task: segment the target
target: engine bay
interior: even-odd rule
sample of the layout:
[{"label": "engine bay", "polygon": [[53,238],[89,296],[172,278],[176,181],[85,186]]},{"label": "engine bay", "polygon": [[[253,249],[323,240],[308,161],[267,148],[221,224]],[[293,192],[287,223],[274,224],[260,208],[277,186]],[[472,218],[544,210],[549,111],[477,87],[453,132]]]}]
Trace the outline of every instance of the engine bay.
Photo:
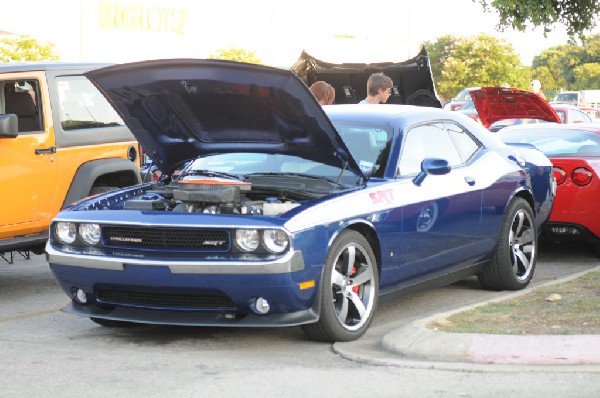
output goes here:
[{"label": "engine bay", "polygon": [[282,189],[253,188],[251,182],[239,181],[221,178],[196,176],[191,176],[170,183],[166,185],[153,184],[152,188],[142,195],[127,200],[124,204],[124,209],[129,210],[152,211],[166,211],[190,213],[223,214],[256,215],[269,215],[278,216],[300,205],[297,193],[293,199],[291,193],[284,193]]}]

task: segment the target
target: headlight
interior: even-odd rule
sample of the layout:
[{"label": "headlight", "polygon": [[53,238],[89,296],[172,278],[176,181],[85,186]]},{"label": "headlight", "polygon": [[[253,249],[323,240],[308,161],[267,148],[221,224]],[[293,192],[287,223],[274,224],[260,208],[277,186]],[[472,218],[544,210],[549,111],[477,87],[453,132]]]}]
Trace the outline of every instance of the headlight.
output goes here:
[{"label": "headlight", "polygon": [[55,227],[55,234],[59,241],[64,244],[71,244],[76,241],[77,233],[77,229],[75,223],[65,222],[58,222]]},{"label": "headlight", "polygon": [[257,230],[245,229],[236,230],[236,242],[239,247],[246,252],[250,252],[254,251],[258,248],[259,244],[259,234]]},{"label": "headlight", "polygon": [[284,231],[276,229],[268,229],[263,232],[263,241],[266,248],[271,252],[276,253],[280,253],[284,251],[288,247],[289,243],[288,236]]},{"label": "headlight", "polygon": [[91,245],[95,245],[99,242],[100,238],[100,226],[97,224],[82,223],[79,227],[79,233],[83,241]]}]

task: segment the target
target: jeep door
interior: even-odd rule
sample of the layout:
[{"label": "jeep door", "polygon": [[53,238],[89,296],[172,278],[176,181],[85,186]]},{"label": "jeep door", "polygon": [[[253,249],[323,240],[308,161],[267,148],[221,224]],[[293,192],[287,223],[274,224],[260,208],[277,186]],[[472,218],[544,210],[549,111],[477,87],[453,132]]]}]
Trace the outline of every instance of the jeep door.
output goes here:
[{"label": "jeep door", "polygon": [[45,84],[45,75],[41,72],[26,72],[22,73],[6,73],[0,77],[0,113],[12,113],[18,116],[19,125],[17,137],[0,136],[0,184],[3,193],[0,198],[0,239],[17,236],[35,234],[47,228],[49,218],[53,216],[50,212],[56,197],[56,183],[55,142],[53,129],[44,126],[52,126],[50,110],[45,108],[49,100]]}]

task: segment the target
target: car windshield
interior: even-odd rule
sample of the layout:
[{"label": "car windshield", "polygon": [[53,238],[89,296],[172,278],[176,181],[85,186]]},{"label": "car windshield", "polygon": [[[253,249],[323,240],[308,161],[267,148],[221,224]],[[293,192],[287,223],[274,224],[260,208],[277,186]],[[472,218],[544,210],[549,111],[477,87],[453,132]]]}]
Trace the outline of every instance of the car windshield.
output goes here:
[{"label": "car windshield", "polygon": [[247,152],[241,153],[233,153],[217,154],[198,158],[187,166],[180,175],[183,176],[199,173],[212,176],[245,180],[249,178],[259,176],[320,178],[340,187],[356,185],[358,180],[356,175],[347,170],[294,156],[278,154],[271,154]]},{"label": "car windshield", "polygon": [[503,119],[495,122],[490,125],[489,130],[493,132],[496,132],[506,127],[516,125],[527,124],[548,123],[547,121],[539,119],[519,118],[510,118],[506,119]]},{"label": "car windshield", "polygon": [[464,110],[476,109],[474,103],[474,102],[470,96],[469,97],[469,98],[463,105],[461,109]]},{"label": "car windshield", "polygon": [[393,130],[390,126],[367,123],[358,123],[333,120],[333,124],[340,135],[364,174],[370,176],[383,177],[387,163],[389,151],[393,134]]},{"label": "car windshield", "polygon": [[474,89],[463,89],[455,98],[456,101],[467,101],[471,99],[470,92]]},{"label": "car windshield", "polygon": [[[245,178],[252,175],[310,176],[349,186],[357,184],[357,175],[348,170],[291,155],[248,152],[238,152],[209,155],[199,158],[189,164],[182,174],[192,174],[200,171],[207,172],[227,173],[237,177]],[[392,127],[368,124],[348,123],[333,123],[365,176],[382,177],[387,163],[387,156],[393,132]]]},{"label": "car windshield", "polygon": [[572,102],[570,101],[576,102],[578,98],[578,93],[560,93],[556,95],[556,101],[567,101]]},{"label": "car windshield", "polygon": [[572,157],[595,156],[600,156],[600,134],[587,131],[537,129],[532,131],[517,130],[500,132],[499,136],[505,143],[528,143],[534,145],[548,157]]},{"label": "car windshield", "polygon": [[562,123],[564,124],[566,120],[566,112],[564,110],[558,109],[554,109],[556,113],[559,117]]}]

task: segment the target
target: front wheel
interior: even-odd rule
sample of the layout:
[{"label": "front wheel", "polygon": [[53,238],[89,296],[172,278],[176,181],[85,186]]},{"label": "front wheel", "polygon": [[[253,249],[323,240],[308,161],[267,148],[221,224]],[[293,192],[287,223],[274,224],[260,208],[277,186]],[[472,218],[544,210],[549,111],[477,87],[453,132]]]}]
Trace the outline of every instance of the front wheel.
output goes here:
[{"label": "front wheel", "polygon": [[480,283],[486,288],[492,290],[521,290],[529,284],[533,276],[537,257],[537,241],[538,235],[533,212],[528,202],[521,198],[514,198],[507,207],[499,239],[491,261],[478,276]]},{"label": "front wheel", "polygon": [[320,318],[318,322],[313,324],[303,325],[303,330],[311,339],[330,342],[355,340],[362,336],[371,324],[376,307],[379,288],[379,281],[375,256],[367,240],[359,232],[349,230],[342,233],[336,238],[329,251],[325,262],[323,276],[319,285],[320,311]]}]

